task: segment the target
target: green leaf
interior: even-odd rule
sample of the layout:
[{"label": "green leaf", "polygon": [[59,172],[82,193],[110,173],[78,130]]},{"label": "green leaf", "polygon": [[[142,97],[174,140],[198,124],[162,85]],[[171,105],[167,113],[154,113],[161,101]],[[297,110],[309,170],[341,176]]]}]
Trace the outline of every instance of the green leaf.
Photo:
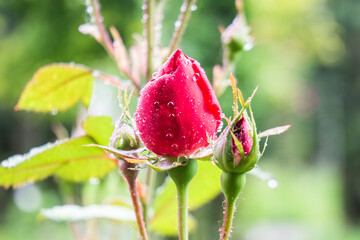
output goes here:
[{"label": "green leaf", "polygon": [[97,143],[101,145],[107,146],[109,145],[109,141],[113,131],[114,131],[114,127],[112,124],[112,118],[107,116],[95,116],[93,117],[89,117],[85,120],[83,124],[83,128],[87,134],[89,136],[93,138]]},{"label": "green leaf", "polygon": [[110,171],[116,168],[116,163],[102,150],[94,148],[84,148],[83,145],[93,143],[91,138],[85,136],[74,139],[61,140],[54,143],[50,143],[33,149],[28,153],[23,155],[16,155],[8,159],[1,162],[0,169],[0,186],[9,187],[11,186],[16,187],[24,184],[41,180],[52,175],[55,175],[66,180],[78,182],[87,180],[92,177],[101,177]]},{"label": "green leaf", "polygon": [[62,206],[56,206],[52,208],[48,209],[42,209],[38,217],[40,220],[45,218],[51,220],[59,222],[68,222],[81,221],[91,219],[102,219],[113,220],[122,222],[135,223],[135,214],[131,208],[107,205],[91,205],[84,207],[79,206],[75,205],[64,205]]},{"label": "green leaf", "polygon": [[91,98],[93,79],[92,70],[81,65],[71,64],[53,64],[45,66],[39,69],[28,83],[25,88],[14,110],[25,110],[39,112],[47,112],[62,111],[71,107],[80,101],[86,106],[88,106]]},{"label": "green leaf", "polygon": [[[158,190],[155,195],[154,204],[154,215],[151,221],[150,228],[158,233],[166,235],[177,235],[177,231],[175,227],[177,224],[177,202],[175,185],[169,177],[165,182]],[[220,182],[221,170],[215,166],[211,162],[203,161],[198,161],[198,171],[194,178],[191,182],[189,188],[189,209],[193,210],[201,206],[215,198],[221,192]],[[194,227],[195,220],[190,223],[190,230],[195,228]]]}]

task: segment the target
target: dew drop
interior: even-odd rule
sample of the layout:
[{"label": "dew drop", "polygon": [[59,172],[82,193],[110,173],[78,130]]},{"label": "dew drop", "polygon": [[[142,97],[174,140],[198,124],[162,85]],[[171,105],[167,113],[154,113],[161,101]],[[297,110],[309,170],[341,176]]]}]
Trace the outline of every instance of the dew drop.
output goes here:
[{"label": "dew drop", "polygon": [[278,185],[278,181],[274,179],[271,179],[267,181],[268,186],[271,188],[276,188]]},{"label": "dew drop", "polygon": [[169,117],[174,118],[176,116],[173,114],[169,114]]},{"label": "dew drop", "polygon": [[51,113],[52,115],[56,115],[58,113],[57,109],[52,109]]},{"label": "dew drop", "polygon": [[175,28],[178,29],[181,25],[181,21],[177,20],[174,25],[175,25]]},{"label": "dew drop", "polygon": [[180,9],[181,12],[185,12],[186,10],[187,5],[186,4],[182,4],[181,8]]},{"label": "dew drop", "polygon": [[153,72],[152,74],[152,78],[155,78],[157,74],[157,72]]},{"label": "dew drop", "polygon": [[173,134],[169,133],[167,135],[166,133],[166,138],[171,139],[173,136]]},{"label": "dew drop", "polygon": [[98,178],[92,177],[89,179],[89,183],[93,185],[97,185],[101,182],[100,181]]},{"label": "dew drop", "polygon": [[171,148],[172,148],[173,151],[179,150],[177,149],[179,148],[177,144],[172,144]]},{"label": "dew drop", "polygon": [[196,11],[198,7],[197,8],[197,4],[196,6],[195,4],[191,6],[191,11]]},{"label": "dew drop", "polygon": [[154,104],[157,108],[158,107],[160,106],[160,103],[157,101],[155,101]]},{"label": "dew drop", "polygon": [[174,106],[174,102],[171,101],[167,103],[168,108],[172,109]]},{"label": "dew drop", "polygon": [[163,26],[161,23],[159,23],[155,25],[154,29],[157,31],[161,30]]},{"label": "dew drop", "polygon": [[92,74],[94,78],[98,78],[100,76],[100,72],[96,70],[95,69],[92,73]]},{"label": "dew drop", "polygon": [[194,79],[192,80],[196,82],[199,78],[200,77],[199,73],[195,73],[192,79]]},{"label": "dew drop", "polygon": [[148,18],[148,14],[143,14],[142,22],[144,23],[147,22]]},{"label": "dew drop", "polygon": [[86,8],[86,12],[89,14],[91,14],[94,10],[95,9],[91,6],[89,6]]},{"label": "dew drop", "polygon": [[224,124],[222,123],[224,122],[221,122],[217,130],[217,133],[220,133],[222,130]]},{"label": "dew drop", "polygon": [[244,50],[247,51],[251,50],[253,47],[253,43],[251,42],[249,42],[244,45]]}]

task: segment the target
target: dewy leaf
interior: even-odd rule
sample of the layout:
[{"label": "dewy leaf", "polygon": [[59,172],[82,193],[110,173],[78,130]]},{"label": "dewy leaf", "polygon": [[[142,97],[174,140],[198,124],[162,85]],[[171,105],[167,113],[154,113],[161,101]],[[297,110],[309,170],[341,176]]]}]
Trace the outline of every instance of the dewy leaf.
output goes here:
[{"label": "dewy leaf", "polygon": [[91,219],[102,219],[113,220],[122,222],[135,223],[135,216],[133,210],[129,208],[116,206],[106,205],[91,205],[83,207],[75,205],[64,205],[62,206],[56,206],[52,208],[48,209],[42,209],[40,213],[38,218],[40,219],[44,218],[59,222],[68,222],[81,221]]},{"label": "dewy leaf", "polygon": [[112,124],[112,119],[111,117],[103,116],[96,116],[92,117],[89,117],[85,120],[83,124],[83,128],[87,134],[89,136],[93,138],[97,143],[101,145],[108,146],[111,135],[114,130],[114,126]]},{"label": "dewy leaf", "polygon": [[292,125],[283,125],[285,126],[281,126],[269,129],[263,132],[260,132],[259,134],[259,138],[261,138],[274,135],[278,135],[283,133],[288,130],[291,126]]},{"label": "dewy leaf", "polygon": [[[150,228],[155,231],[167,235],[177,235],[177,230],[173,227],[177,225],[177,201],[175,184],[168,178],[162,186],[158,190],[155,195],[154,204],[154,215],[150,223]],[[198,161],[198,171],[194,178],[191,182],[189,188],[189,207],[191,211],[201,206],[215,198],[221,192],[220,181],[221,170],[208,161]]]},{"label": "dewy leaf", "polygon": [[28,154],[22,155],[17,155],[1,162],[0,169],[0,186],[9,187],[11,186],[16,187],[24,184],[41,180],[52,175],[55,175],[64,179],[77,182],[87,180],[93,177],[100,178],[110,171],[116,168],[116,163],[102,150],[94,148],[84,148],[83,145],[93,143],[91,138],[85,136],[74,139],[57,141],[37,148],[33,148]]},{"label": "dewy leaf", "polygon": [[81,65],[61,63],[63,64],[53,64],[42,67],[35,73],[30,82],[26,86],[14,110],[25,110],[39,112],[50,112],[66,110],[74,105],[80,100],[85,106],[89,105],[92,90],[93,80],[92,70]]}]

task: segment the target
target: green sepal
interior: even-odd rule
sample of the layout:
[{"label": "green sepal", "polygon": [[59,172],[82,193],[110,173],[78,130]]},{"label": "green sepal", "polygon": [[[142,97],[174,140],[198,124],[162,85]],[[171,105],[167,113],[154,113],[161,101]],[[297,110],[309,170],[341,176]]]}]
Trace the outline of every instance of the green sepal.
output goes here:
[{"label": "green sepal", "polygon": [[[259,140],[255,123],[252,112],[250,107],[250,114],[251,118],[248,117],[245,111],[246,105],[236,117],[232,120],[219,137],[214,147],[214,154],[215,162],[219,168],[224,171],[236,173],[244,173],[249,171],[254,168],[260,157],[259,146]],[[253,145],[251,150],[247,156],[241,158],[240,162],[236,166],[232,147],[232,143],[233,137],[232,133],[237,122],[238,122],[242,115],[244,116],[252,128],[252,133]]]},{"label": "green sepal", "polygon": [[173,180],[177,187],[183,186],[187,186],[191,181],[195,175],[197,171],[198,167],[197,160],[192,159],[188,159],[186,165],[181,165],[168,171],[168,173],[172,180]]},{"label": "green sepal", "polygon": [[223,172],[221,176],[221,187],[227,201],[235,201],[240,194],[245,185],[246,181],[246,178],[245,173],[235,173],[223,171]]}]

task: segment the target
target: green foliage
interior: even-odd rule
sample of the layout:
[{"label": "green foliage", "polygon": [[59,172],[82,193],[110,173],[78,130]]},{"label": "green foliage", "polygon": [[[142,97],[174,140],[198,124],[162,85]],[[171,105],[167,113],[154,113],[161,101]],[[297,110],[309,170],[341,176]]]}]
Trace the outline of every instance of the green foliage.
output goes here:
[{"label": "green foliage", "polygon": [[[154,215],[151,222],[150,228],[153,230],[165,235],[176,235],[177,231],[175,227],[177,224],[177,207],[176,190],[174,182],[168,178],[162,186],[162,187],[158,189],[154,201]],[[221,191],[220,184],[220,179],[221,171],[210,162],[198,161],[198,171],[194,178],[191,182],[189,188],[189,206],[190,210],[194,210],[208,202],[218,195]],[[195,223],[189,218],[189,229],[192,230]]]},{"label": "green foliage", "polygon": [[68,140],[61,140],[54,143],[47,144],[37,148],[33,148],[28,154],[22,155],[17,155],[9,158],[1,163],[0,172],[0,185],[6,187],[16,187],[23,184],[38,181],[50,176],[53,175],[57,176],[66,180],[78,182],[87,180],[92,177],[101,177],[110,171],[116,168],[116,163],[111,159],[102,150],[93,148],[84,148],[83,145],[95,142],[90,138],[86,136]]},{"label": "green foliage", "polygon": [[42,209],[37,219],[44,219],[44,218],[55,221],[62,222],[70,222],[87,220],[92,219],[104,219],[117,221],[127,223],[135,223],[135,215],[131,208],[107,205],[91,205],[84,207],[73,205],[63,205],[61,206],[56,206],[52,208],[48,209]]},{"label": "green foliage", "polygon": [[71,107],[79,101],[80,101],[86,106],[88,106],[91,98],[93,77],[91,70],[80,65],[70,64],[52,64],[40,68],[34,75],[31,81],[27,85],[21,96],[19,101],[15,107],[15,110],[25,110],[39,112],[55,112],[65,110]]},{"label": "green foliage", "polygon": [[106,146],[109,144],[110,137],[113,131],[114,131],[114,127],[112,125],[112,120],[110,117],[104,116],[97,116],[95,117],[90,117],[85,120],[83,124],[83,128],[87,134],[89,136],[93,138],[98,144]]}]

